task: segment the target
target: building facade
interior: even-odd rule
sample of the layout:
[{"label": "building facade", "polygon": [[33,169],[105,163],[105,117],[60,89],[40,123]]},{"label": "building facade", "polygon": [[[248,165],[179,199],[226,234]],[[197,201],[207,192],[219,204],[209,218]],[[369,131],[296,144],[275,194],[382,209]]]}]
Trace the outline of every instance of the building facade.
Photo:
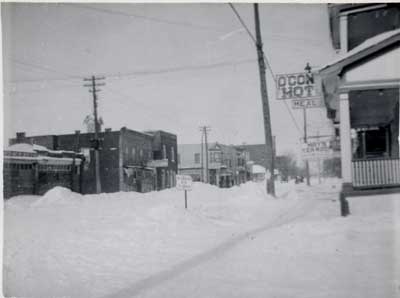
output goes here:
[{"label": "building facade", "polygon": [[82,167],[84,163],[84,158],[83,154],[67,151],[53,151],[41,146],[21,143],[13,145],[4,150],[3,177],[3,194],[5,199],[18,195],[25,195],[29,194],[42,195],[50,189],[56,186],[60,186],[68,188],[76,192],[81,192],[82,184]]},{"label": "building facade", "polygon": [[[203,181],[207,182],[207,178],[210,184],[225,188],[244,183],[249,180],[248,170],[246,166],[248,159],[248,154],[244,149],[238,146],[229,145],[225,145],[217,143],[210,143],[208,146],[208,154],[205,153],[205,147],[200,144],[183,144],[178,146],[179,150],[179,173],[181,174],[190,175],[194,181]],[[208,176],[206,172],[207,163],[206,158],[208,158]]]},{"label": "building facade", "polygon": [[[101,190],[105,192],[130,191],[145,192],[172,187],[175,185],[175,176],[177,172],[176,154],[177,146],[177,139],[176,135],[160,131],[144,133],[128,129],[124,127],[119,130],[113,131],[109,129],[99,133],[100,143],[99,157]],[[37,144],[48,147],[52,150],[68,150],[82,153],[85,157],[82,176],[82,194],[96,193],[95,156],[93,148],[94,133],[81,133],[77,130],[74,134],[35,136],[26,137],[24,133],[18,133],[16,138],[10,140],[10,144],[23,143]]]},{"label": "building facade", "polygon": [[331,20],[331,35],[334,46],[340,53],[337,59],[318,70],[322,80],[322,88],[329,117],[337,127],[340,138],[341,171],[343,181],[342,198],[353,193],[362,194],[362,191],[377,189],[383,190],[388,189],[394,190],[400,186],[399,130],[400,46],[400,10],[398,4],[363,4],[357,5],[329,5]]}]

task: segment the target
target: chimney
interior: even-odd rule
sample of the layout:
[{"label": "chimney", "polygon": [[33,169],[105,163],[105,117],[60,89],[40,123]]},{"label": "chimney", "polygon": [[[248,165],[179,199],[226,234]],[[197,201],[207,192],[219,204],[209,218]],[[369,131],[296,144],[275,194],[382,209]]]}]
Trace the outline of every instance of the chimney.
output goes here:
[{"label": "chimney", "polygon": [[80,130],[75,130],[75,134],[78,135],[80,134]]},{"label": "chimney", "polygon": [[107,133],[112,131],[112,128],[105,128],[105,132]]},{"label": "chimney", "polygon": [[17,132],[16,135],[17,140],[25,139],[26,137],[26,136],[25,132]]}]

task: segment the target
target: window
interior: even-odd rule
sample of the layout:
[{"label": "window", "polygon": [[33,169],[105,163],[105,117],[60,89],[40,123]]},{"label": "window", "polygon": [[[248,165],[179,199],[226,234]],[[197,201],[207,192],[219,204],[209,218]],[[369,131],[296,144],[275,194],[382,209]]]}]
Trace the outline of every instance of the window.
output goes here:
[{"label": "window", "polygon": [[163,159],[166,159],[167,158],[167,154],[166,145],[163,145]]},{"label": "window", "polygon": [[171,147],[171,161],[174,162],[175,160],[175,152],[174,147]]},{"label": "window", "polygon": [[135,159],[136,157],[136,149],[134,146],[132,149],[132,158]]},{"label": "window", "polygon": [[374,129],[359,129],[355,138],[352,139],[352,143],[354,158],[379,158],[386,157],[390,156],[390,127],[378,127]]},{"label": "window", "polygon": [[139,153],[140,157],[141,160],[143,157],[143,149],[140,149]]},{"label": "window", "polygon": [[221,162],[221,153],[219,152],[210,152],[210,162]]},{"label": "window", "polygon": [[388,149],[386,145],[387,145],[387,131],[385,128],[381,128],[377,130],[374,130],[366,131],[365,136],[365,148],[366,152],[365,152],[367,157],[382,157],[386,155]]},{"label": "window", "polygon": [[181,164],[181,156],[182,155],[178,154],[178,164]]},{"label": "window", "polygon": [[200,162],[200,153],[195,153],[194,156],[194,160],[196,164],[199,164]]},{"label": "window", "polygon": [[399,8],[394,6],[390,7],[387,7],[360,12],[358,13],[350,14],[348,20],[348,50],[350,50],[357,46],[363,42],[367,39],[377,35],[384,32],[399,28],[400,27]]}]

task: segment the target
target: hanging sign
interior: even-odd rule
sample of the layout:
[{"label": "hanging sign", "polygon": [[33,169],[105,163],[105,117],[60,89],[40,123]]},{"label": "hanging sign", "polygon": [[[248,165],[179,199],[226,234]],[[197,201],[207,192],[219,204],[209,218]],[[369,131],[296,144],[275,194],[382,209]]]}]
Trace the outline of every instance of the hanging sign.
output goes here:
[{"label": "hanging sign", "polygon": [[295,73],[293,74],[281,74],[276,76],[276,81],[277,91],[276,98],[280,100],[295,99],[300,99],[320,97],[320,93],[316,86],[313,73]]}]

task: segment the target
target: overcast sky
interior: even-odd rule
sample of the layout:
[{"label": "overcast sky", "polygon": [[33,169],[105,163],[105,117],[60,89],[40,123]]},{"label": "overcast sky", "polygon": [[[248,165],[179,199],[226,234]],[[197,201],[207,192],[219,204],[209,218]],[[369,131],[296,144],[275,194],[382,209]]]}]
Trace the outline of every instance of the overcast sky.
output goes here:
[{"label": "overcast sky", "polygon": [[[83,78],[93,75],[104,75],[106,84],[99,94],[99,112],[106,126],[117,130],[124,126],[136,130],[160,129],[178,134],[178,143],[195,143],[200,141],[199,125],[211,126],[210,140],[228,144],[261,143],[265,142],[256,50],[251,39],[227,4],[61,4],[7,3],[2,5],[4,92],[4,139],[14,136],[17,131],[24,131],[29,135],[71,133],[75,130],[85,130],[83,120],[92,110],[92,96],[83,85]],[[328,62],[335,56],[330,39],[326,4],[261,4],[260,9],[261,27],[265,51],[275,74],[302,72],[307,61],[315,67]],[[297,129],[283,102],[275,99],[275,85],[269,72],[267,80],[271,109],[273,134],[277,136],[277,153],[296,150],[303,132],[302,110],[292,110],[298,125]],[[325,133],[328,122],[325,109],[309,109],[309,134]],[[254,29],[253,8],[251,4],[234,4],[252,33]]]}]

